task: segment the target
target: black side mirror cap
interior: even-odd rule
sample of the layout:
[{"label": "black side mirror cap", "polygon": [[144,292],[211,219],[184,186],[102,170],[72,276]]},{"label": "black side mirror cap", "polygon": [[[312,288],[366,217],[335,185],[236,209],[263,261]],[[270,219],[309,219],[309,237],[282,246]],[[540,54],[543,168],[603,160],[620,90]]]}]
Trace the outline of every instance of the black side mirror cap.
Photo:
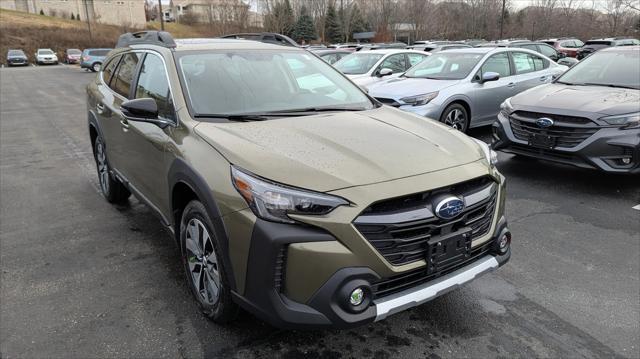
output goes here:
[{"label": "black side mirror cap", "polygon": [[126,101],[121,104],[121,108],[122,114],[130,120],[150,120],[158,118],[158,108],[157,104],[155,100],[150,98],[141,98]]}]

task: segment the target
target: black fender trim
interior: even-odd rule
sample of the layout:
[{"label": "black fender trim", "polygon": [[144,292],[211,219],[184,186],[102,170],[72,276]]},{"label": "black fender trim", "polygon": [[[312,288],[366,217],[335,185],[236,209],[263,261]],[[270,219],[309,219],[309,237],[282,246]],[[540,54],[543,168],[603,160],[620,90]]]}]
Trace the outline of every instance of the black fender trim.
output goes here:
[{"label": "black fender trim", "polygon": [[227,279],[230,284],[232,290],[236,292],[237,288],[229,253],[229,237],[224,225],[217,203],[204,178],[198,173],[182,159],[175,159],[170,168],[168,174],[168,187],[171,209],[171,216],[170,220],[176,237],[177,243],[179,243],[180,229],[175,226],[179,226],[179,222],[176,223],[176,211],[173,207],[173,200],[172,195],[174,187],[179,183],[185,184],[194,192],[205,207],[214,226],[213,230],[219,242],[221,251],[221,259],[223,262]]}]

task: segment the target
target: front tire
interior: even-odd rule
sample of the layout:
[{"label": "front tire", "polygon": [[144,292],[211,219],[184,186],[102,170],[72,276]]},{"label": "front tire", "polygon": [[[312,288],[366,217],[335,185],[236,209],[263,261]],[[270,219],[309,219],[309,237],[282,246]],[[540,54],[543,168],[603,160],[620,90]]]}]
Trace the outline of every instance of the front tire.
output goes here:
[{"label": "front tire", "polygon": [[122,203],[127,201],[130,195],[129,190],[119,181],[112,176],[110,170],[107,158],[105,146],[103,140],[98,136],[95,141],[94,146],[94,155],[96,162],[101,191],[102,194],[109,203]]},{"label": "front tire", "polygon": [[92,72],[96,72],[100,71],[101,67],[101,63],[97,62],[92,64],[91,69]]},{"label": "front tire", "polygon": [[180,224],[180,233],[181,255],[185,271],[187,282],[204,315],[215,322],[221,324],[231,321],[237,313],[237,306],[232,300],[230,287],[226,278],[226,272],[221,259],[220,245],[213,230],[213,225],[203,204],[196,199],[187,204],[183,212]]},{"label": "front tire", "polygon": [[446,107],[439,121],[447,125],[464,133],[466,133],[469,128],[469,116],[467,111],[463,105],[455,103]]}]

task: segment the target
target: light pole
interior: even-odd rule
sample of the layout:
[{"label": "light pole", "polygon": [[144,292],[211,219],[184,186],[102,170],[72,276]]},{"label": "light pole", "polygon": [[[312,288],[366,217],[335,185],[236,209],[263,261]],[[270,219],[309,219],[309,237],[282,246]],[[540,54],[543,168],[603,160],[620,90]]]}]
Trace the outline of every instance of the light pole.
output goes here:
[{"label": "light pole", "polygon": [[500,38],[502,41],[503,37],[503,30],[504,22],[505,10],[505,6],[506,0],[502,0],[502,10],[501,14],[500,31]]},{"label": "light pole", "polygon": [[164,25],[164,15],[162,9],[162,0],[158,0],[159,13],[161,25],[161,30],[163,31],[165,30]]},{"label": "light pole", "polygon": [[[85,12],[85,16],[87,23],[90,41],[92,42],[92,36],[91,25],[89,16],[88,1],[84,1]],[[93,3],[92,4],[93,6]]]}]

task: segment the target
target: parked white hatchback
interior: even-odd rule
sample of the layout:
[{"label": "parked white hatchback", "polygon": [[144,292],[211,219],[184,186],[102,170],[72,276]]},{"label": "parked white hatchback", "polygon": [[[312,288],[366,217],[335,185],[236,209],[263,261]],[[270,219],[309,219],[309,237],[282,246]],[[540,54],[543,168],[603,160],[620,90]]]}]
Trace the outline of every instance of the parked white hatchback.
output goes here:
[{"label": "parked white hatchback", "polygon": [[332,65],[343,73],[358,85],[365,88],[385,78],[397,76],[413,66],[421,62],[430,55],[428,52],[411,50],[397,49],[379,49],[375,50],[363,50],[344,57]]},{"label": "parked white hatchback", "polygon": [[58,64],[58,58],[56,54],[53,50],[49,49],[38,49],[35,54],[36,64],[40,65],[45,64]]}]

